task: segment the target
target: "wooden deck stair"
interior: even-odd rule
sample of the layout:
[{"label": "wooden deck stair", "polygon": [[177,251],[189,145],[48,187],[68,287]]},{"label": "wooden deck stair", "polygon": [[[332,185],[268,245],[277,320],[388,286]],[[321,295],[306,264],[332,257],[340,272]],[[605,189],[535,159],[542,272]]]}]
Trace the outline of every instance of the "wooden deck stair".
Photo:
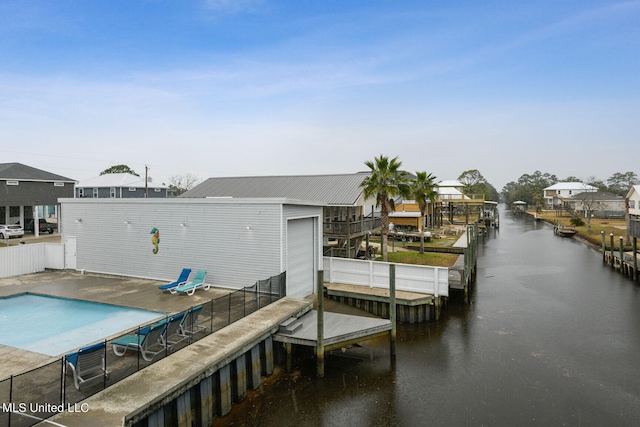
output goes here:
[{"label": "wooden deck stair", "polygon": [[291,317],[280,324],[279,327],[278,333],[285,334],[292,334],[303,326],[302,322],[296,317]]}]

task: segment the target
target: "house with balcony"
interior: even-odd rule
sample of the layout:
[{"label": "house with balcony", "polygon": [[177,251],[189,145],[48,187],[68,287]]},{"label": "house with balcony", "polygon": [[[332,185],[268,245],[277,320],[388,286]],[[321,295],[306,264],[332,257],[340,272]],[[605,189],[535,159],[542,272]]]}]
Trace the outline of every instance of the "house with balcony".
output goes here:
[{"label": "house with balcony", "polygon": [[543,193],[545,209],[569,209],[570,207],[568,199],[585,192],[597,192],[597,188],[581,182],[560,182],[543,189]]},{"label": "house with balcony", "polygon": [[640,238],[640,185],[633,185],[629,191],[626,196],[627,210],[628,236],[636,238]]},{"label": "house with balcony", "polygon": [[231,177],[211,177],[178,197],[183,198],[281,198],[318,203],[323,205],[323,216],[322,225],[324,254],[328,256],[355,258],[362,242],[370,235],[381,230],[381,220],[379,212],[375,208],[375,199],[365,199],[361,183],[371,174],[363,172],[351,174],[274,176]]}]

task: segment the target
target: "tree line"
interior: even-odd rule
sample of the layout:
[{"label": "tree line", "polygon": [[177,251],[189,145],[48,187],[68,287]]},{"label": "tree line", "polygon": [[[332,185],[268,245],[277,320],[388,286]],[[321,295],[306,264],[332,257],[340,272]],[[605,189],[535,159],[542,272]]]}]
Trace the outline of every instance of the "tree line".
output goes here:
[{"label": "tree line", "polygon": [[543,189],[559,182],[581,182],[597,188],[599,192],[608,192],[618,196],[625,196],[632,186],[640,183],[637,174],[633,172],[615,173],[604,182],[593,176],[584,181],[574,176],[570,176],[563,179],[558,179],[556,175],[552,174],[536,171],[532,174],[523,174],[518,180],[507,183],[502,190],[502,201],[508,204],[518,201],[523,201],[530,205],[537,206],[543,206]]}]

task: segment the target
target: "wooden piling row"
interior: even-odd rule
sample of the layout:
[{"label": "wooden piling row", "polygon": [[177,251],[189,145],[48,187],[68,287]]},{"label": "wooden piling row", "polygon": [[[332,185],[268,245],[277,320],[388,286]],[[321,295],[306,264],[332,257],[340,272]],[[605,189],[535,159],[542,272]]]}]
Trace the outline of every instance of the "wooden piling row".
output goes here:
[{"label": "wooden piling row", "polygon": [[[404,323],[418,323],[436,320],[440,318],[442,308],[446,301],[446,297],[434,297],[430,303],[425,303],[414,305],[407,305],[400,303],[396,303],[396,313],[397,321]],[[389,302],[372,300],[361,298],[332,295],[328,295],[329,299],[354,307],[358,308],[373,314],[382,318],[390,318],[390,306]]]},{"label": "wooden piling row", "polygon": [[136,422],[132,427],[175,427],[208,426],[212,425],[216,416],[225,416],[230,412],[234,403],[239,403],[246,397],[248,388],[254,390],[260,387],[262,380],[262,375],[270,375],[274,372],[273,349],[273,339],[269,337],[262,342],[254,346],[248,351],[217,370],[207,377],[203,378],[200,382],[160,408],[143,420]]},{"label": "wooden piling row", "polygon": [[636,281],[640,281],[640,274],[638,271],[638,256],[637,237],[632,237],[632,253],[631,257],[625,257],[623,237],[619,237],[619,245],[617,249],[614,246],[614,237],[612,233],[609,237],[610,242],[609,247],[607,251],[604,232],[601,232],[602,236],[602,258],[604,263],[610,266],[610,268],[615,270]]}]

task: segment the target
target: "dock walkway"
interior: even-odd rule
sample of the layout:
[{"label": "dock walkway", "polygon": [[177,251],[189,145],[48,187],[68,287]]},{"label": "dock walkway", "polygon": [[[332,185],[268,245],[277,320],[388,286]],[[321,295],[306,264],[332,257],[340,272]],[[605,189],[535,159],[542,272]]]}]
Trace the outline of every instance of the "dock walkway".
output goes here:
[{"label": "dock walkway", "polygon": [[[387,334],[392,328],[391,321],[387,319],[359,316],[327,312],[325,311],[323,317],[324,330],[323,339],[325,352],[351,344],[363,341]],[[273,341],[315,347],[317,343],[318,332],[317,311],[311,311],[296,320],[301,325],[298,329],[290,333],[278,333],[274,335]]]}]

